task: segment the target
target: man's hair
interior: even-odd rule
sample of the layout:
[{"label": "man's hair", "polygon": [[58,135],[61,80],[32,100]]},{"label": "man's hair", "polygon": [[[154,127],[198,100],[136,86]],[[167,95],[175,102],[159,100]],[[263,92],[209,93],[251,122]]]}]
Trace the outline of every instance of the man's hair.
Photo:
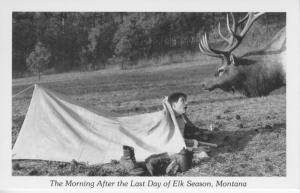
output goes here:
[{"label": "man's hair", "polygon": [[168,102],[171,104],[178,102],[179,98],[183,97],[186,101],[187,98],[187,95],[184,93],[178,92],[177,92],[170,94],[168,97]]}]

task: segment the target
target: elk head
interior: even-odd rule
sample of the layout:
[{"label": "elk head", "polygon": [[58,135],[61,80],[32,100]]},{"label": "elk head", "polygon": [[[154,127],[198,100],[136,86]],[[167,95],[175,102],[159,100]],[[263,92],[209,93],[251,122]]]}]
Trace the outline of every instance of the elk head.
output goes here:
[{"label": "elk head", "polygon": [[258,69],[253,69],[255,65],[252,65],[250,61],[243,58],[239,58],[235,56],[232,52],[239,46],[252,25],[263,13],[248,13],[242,19],[236,20],[235,14],[230,13],[232,23],[231,25],[228,13],[227,16],[226,21],[229,36],[227,38],[221,33],[220,24],[219,22],[218,30],[220,37],[228,44],[226,48],[222,50],[213,48],[209,45],[207,35],[206,33],[203,35],[199,44],[199,48],[201,52],[206,55],[219,58],[223,61],[222,65],[218,68],[214,79],[203,84],[204,89],[209,90],[213,90],[217,88],[220,88],[225,91],[239,91],[248,96],[260,96],[268,94],[269,90],[273,90],[273,86],[272,86],[266,90],[262,90],[256,89],[256,91],[251,90],[249,84],[250,81],[255,82],[259,79],[258,75],[260,67],[255,66]]}]

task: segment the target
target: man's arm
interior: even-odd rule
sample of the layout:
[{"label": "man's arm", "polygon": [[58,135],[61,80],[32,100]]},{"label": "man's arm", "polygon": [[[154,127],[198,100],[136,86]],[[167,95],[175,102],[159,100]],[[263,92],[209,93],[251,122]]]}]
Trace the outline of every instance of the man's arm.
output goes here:
[{"label": "man's arm", "polygon": [[205,141],[210,140],[208,139],[212,137],[212,135],[211,131],[207,129],[203,129],[198,127],[191,122],[188,117],[187,117],[184,113],[183,118],[185,122],[184,137],[186,139],[194,139],[202,141],[203,140]]},{"label": "man's arm", "polygon": [[192,123],[192,121],[190,121],[190,120],[185,113],[184,115],[183,113],[183,118],[186,124],[186,127],[190,129],[192,129],[196,131],[204,131],[202,132],[207,131],[209,130],[207,129],[202,129]]}]

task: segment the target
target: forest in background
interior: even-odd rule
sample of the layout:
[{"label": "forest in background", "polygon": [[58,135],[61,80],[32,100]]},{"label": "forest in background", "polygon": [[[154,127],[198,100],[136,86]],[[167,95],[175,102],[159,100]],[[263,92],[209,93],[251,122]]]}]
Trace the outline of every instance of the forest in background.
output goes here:
[{"label": "forest in background", "polygon": [[[72,71],[80,71],[104,69],[110,66],[117,65],[124,69],[128,66],[135,66],[141,60],[149,60],[165,56],[189,52],[199,52],[198,45],[200,38],[205,32],[211,33],[216,36],[210,40],[215,43],[219,40],[216,32],[219,21],[221,24],[223,34],[227,35],[226,26],[226,13],[200,12],[14,12],[12,16],[12,31],[13,35],[12,44],[12,66],[13,78],[28,76],[41,72],[45,74]],[[285,21],[286,17],[285,13],[267,13],[257,21],[261,25],[285,25]],[[246,13],[236,13],[236,17],[242,17]]]}]

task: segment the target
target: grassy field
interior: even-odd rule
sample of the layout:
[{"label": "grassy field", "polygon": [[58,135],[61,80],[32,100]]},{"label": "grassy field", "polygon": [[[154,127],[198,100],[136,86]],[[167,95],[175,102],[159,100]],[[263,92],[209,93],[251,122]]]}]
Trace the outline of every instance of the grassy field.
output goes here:
[{"label": "grassy field", "polygon": [[[211,151],[210,158],[194,165],[191,169],[177,175],[184,176],[286,176],[286,96],[283,88],[266,97],[248,98],[238,94],[226,93],[220,90],[210,92],[202,90],[201,82],[214,73],[216,61],[202,56],[201,60],[162,66],[123,71],[119,70],[107,70],[92,72],[49,75],[42,77],[41,83],[51,89],[64,94],[90,107],[109,110],[123,116],[156,111],[161,109],[161,101],[162,97],[176,91],[187,92],[189,103],[188,114],[191,120],[201,128],[206,129],[212,124],[218,128],[213,134],[211,141],[220,145]],[[30,160],[13,160],[13,175],[129,175],[117,162],[91,166],[74,162],[66,163],[61,162]],[[14,145],[29,105],[33,88],[13,99],[12,130],[12,146]],[[32,84],[36,82],[35,78],[13,79],[13,95]]]}]

